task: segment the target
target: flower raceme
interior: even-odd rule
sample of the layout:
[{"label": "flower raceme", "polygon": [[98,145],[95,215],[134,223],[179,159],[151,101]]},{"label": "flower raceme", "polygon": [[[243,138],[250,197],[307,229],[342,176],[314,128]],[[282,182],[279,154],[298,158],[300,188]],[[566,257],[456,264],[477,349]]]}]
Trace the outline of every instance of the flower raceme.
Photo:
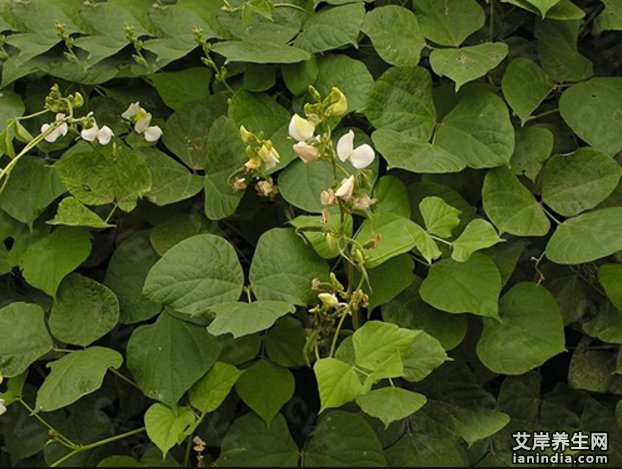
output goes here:
[{"label": "flower raceme", "polygon": [[141,107],[139,102],[135,102],[130,104],[126,111],[120,116],[129,121],[133,122],[135,131],[140,134],[142,134],[146,141],[152,143],[158,141],[164,131],[158,126],[151,126],[152,115],[143,108]]}]

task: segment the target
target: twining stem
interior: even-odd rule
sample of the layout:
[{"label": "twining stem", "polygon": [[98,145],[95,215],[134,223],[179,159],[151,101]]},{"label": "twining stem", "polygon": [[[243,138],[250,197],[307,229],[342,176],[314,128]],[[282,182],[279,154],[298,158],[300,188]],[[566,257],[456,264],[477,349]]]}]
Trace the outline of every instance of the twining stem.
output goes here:
[{"label": "twining stem", "polygon": [[336,349],[337,342],[341,329],[342,328],[346,318],[348,316],[349,308],[346,308],[343,312],[336,328],[329,353],[329,357],[333,357]]},{"label": "twining stem", "polygon": [[130,385],[131,386],[139,390],[141,390],[140,386],[135,382],[126,376],[124,374],[113,368],[109,368],[112,374],[113,374],[123,381]]},{"label": "twining stem", "polygon": [[104,445],[118,441],[141,433],[145,431],[145,427],[144,426],[137,429],[124,433],[120,434],[107,438],[85,445],[79,446],[62,457],[49,466],[52,467],[58,467],[64,462],[78,454],[82,452],[88,451]]},{"label": "twining stem", "polygon": [[65,446],[72,448],[76,448],[79,446],[72,441],[55,428],[44,419],[31,407],[20,397],[16,399],[29,413],[33,417],[41,423],[45,427],[50,431],[57,436],[59,442]]}]

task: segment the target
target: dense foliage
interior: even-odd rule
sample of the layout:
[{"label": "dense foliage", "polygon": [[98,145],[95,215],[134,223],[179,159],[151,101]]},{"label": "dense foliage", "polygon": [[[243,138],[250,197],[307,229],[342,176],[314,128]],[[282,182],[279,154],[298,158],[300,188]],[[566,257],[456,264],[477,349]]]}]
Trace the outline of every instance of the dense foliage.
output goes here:
[{"label": "dense foliage", "polygon": [[516,432],[608,432],[610,465],[622,465],[622,167],[622,0],[1,0],[0,5],[0,393],[0,465],[48,466],[510,466]]}]

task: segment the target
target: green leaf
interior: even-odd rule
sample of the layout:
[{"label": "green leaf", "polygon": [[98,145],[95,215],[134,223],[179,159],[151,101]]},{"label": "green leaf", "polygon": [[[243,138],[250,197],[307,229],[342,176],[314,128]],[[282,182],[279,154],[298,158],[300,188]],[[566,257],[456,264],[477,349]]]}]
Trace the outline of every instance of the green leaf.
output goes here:
[{"label": "green leaf", "polygon": [[604,153],[590,148],[581,148],[571,155],[556,155],[548,160],[542,173],[542,200],[556,212],[566,217],[576,215],[586,210],[593,208],[608,197],[617,186],[622,173],[622,169],[619,163]]},{"label": "green leaf", "polygon": [[394,355],[403,356],[411,345],[420,331],[406,329],[400,328],[394,324],[377,321],[369,321],[356,330],[352,337],[355,354],[355,365],[371,371],[379,371],[382,366]]},{"label": "green leaf", "polygon": [[269,425],[284,404],[294,396],[295,384],[293,374],[287,369],[273,364],[269,361],[263,359],[256,362],[250,367],[245,370],[236,382],[236,390],[241,400],[254,411]]},{"label": "green leaf", "polygon": [[293,64],[283,64],[281,67],[281,71],[284,82],[286,86],[295,96],[299,96],[308,92],[308,86],[314,83],[319,73],[318,62],[315,55],[313,55],[310,60]]},{"label": "green leaf", "polygon": [[592,211],[569,219],[559,225],[546,246],[546,255],[549,260],[558,264],[579,264],[589,262],[606,257],[622,249],[622,238],[620,234],[622,227],[622,207],[612,207]]},{"label": "green leaf", "polygon": [[554,141],[554,137],[551,131],[546,128],[534,126],[520,129],[516,132],[516,140],[515,151],[511,159],[510,164],[516,175],[524,175],[529,178],[532,182],[536,182],[536,179],[546,159],[550,156],[553,149]]},{"label": "green leaf", "polygon": [[[407,381],[414,382],[421,381],[447,360],[447,355],[441,343],[436,338],[425,332],[419,331],[414,340],[406,352],[402,355],[404,377]],[[443,314],[437,310],[436,314]]]},{"label": "green leaf", "polygon": [[[297,234],[304,236],[319,256],[325,259],[330,259],[336,257],[340,254],[340,248],[339,243],[333,243],[329,244],[326,234],[341,229],[342,224],[340,212],[338,207],[328,208],[328,220],[322,216],[317,216],[301,215],[290,221],[290,224],[295,227]],[[345,214],[343,223],[344,231],[347,236],[352,236],[352,224],[353,220],[351,214]]]},{"label": "green leaf", "polygon": [[366,290],[369,297],[369,301],[368,310],[371,311],[377,306],[387,303],[400,293],[411,285],[415,279],[414,270],[414,262],[406,253],[405,254],[392,258],[375,268],[368,270],[368,276],[371,287],[371,291]]},{"label": "green leaf", "polygon": [[181,443],[186,436],[184,431],[195,422],[196,417],[192,410],[186,407],[177,407],[171,408],[165,405],[158,403],[151,405],[145,414],[144,419],[147,435],[152,442],[162,451],[164,458],[168,454],[169,450],[177,444]]},{"label": "green leaf", "polygon": [[219,303],[237,300],[241,294],[244,280],[242,269],[235,250],[231,244],[220,236],[209,234],[202,234],[188,238],[171,248],[151,269],[146,277],[143,293],[150,300],[163,303],[180,312],[191,315],[197,315],[205,312],[212,306]]},{"label": "green leaf", "polygon": [[332,411],[321,416],[312,436],[307,445],[303,458],[303,467],[386,467],[386,462],[381,445],[373,429],[362,416],[353,413],[341,411]]},{"label": "green leaf", "polygon": [[19,262],[25,280],[31,285],[54,297],[59,286],[64,277],[83,263],[91,252],[91,242],[89,232],[83,229],[65,227],[61,226],[32,244],[21,258]]},{"label": "green leaf", "polygon": [[379,419],[384,423],[386,429],[394,421],[401,420],[417,412],[426,402],[426,397],[421,394],[401,388],[395,387],[386,387],[374,390],[369,393],[357,397],[356,401],[363,411],[369,415]]},{"label": "green leaf", "polygon": [[208,135],[205,166],[206,174],[204,181],[205,195],[205,213],[208,218],[214,220],[225,218],[233,214],[237,208],[243,196],[243,192],[233,192],[230,176],[241,167],[247,159],[244,150],[244,146],[239,136],[238,128],[232,120],[223,116],[217,119],[210,130]]},{"label": "green leaf", "polygon": [[434,49],[430,55],[430,64],[435,73],[440,76],[446,76],[455,82],[455,90],[458,91],[462,85],[481,77],[498,66],[508,54],[508,46],[502,42],[493,43],[488,42],[472,46],[467,46],[459,48]]},{"label": "green leaf", "polygon": [[63,342],[75,345],[86,346],[100,338],[112,330],[119,320],[119,303],[114,293],[108,288],[92,279],[76,273],[68,276],[62,283],[53,305],[49,319],[50,330],[54,337]]},{"label": "green leaf", "polygon": [[496,373],[516,375],[524,373],[541,365],[550,358],[565,350],[564,325],[557,301],[545,288],[534,283],[523,282],[517,284],[501,298],[499,306],[500,312],[500,321],[493,319],[485,319],[483,331],[477,346],[477,355],[485,366]]},{"label": "green leaf", "polygon": [[318,61],[318,71],[315,83],[311,82],[322,96],[327,96],[333,87],[340,89],[347,99],[348,107],[348,112],[352,112],[361,111],[365,106],[374,84],[374,80],[365,63],[351,58],[345,55],[335,55],[320,58]]},{"label": "green leaf", "polygon": [[483,219],[476,219],[471,221],[460,235],[452,244],[452,251],[451,258],[459,262],[466,262],[475,251],[487,248],[504,241],[503,239],[499,237],[496,231],[492,225]]},{"label": "green leaf", "polygon": [[141,296],[146,276],[158,259],[157,255],[150,244],[146,232],[141,232],[130,237],[117,246],[109,262],[103,283],[115,293],[118,299],[120,308],[120,323],[125,324],[137,323],[150,318],[160,311],[163,306],[159,303],[150,301]]},{"label": "green leaf", "polygon": [[201,191],[203,184],[203,178],[196,174],[191,173],[185,166],[179,163],[174,159],[153,147],[140,148],[140,152],[144,157],[152,175],[152,187],[146,195],[146,199],[158,206],[165,206],[192,197]]},{"label": "green leaf", "polygon": [[66,190],[56,173],[49,167],[44,159],[27,156],[21,159],[8,178],[3,178],[3,184],[6,180],[6,185],[0,196],[0,208],[20,222],[31,225],[45,209],[50,204]]},{"label": "green leaf", "polygon": [[323,358],[315,362],[314,367],[314,372],[318,383],[318,387],[321,403],[321,412],[326,409],[339,407],[347,403],[352,401],[363,392],[363,387],[357,373],[352,365],[333,358]]},{"label": "green leaf", "polygon": [[501,288],[501,278],[498,269],[492,260],[485,255],[476,252],[465,262],[457,262],[452,259],[445,259],[434,264],[430,267],[428,275],[421,284],[420,295],[423,300],[438,309],[451,313],[471,313],[483,316],[496,318],[498,314],[498,299]]},{"label": "green leaf", "polygon": [[154,324],[140,326],[134,330],[127,346],[127,365],[141,389],[147,397],[162,402],[170,407],[175,405],[186,391],[214,365],[220,353],[220,345],[204,328],[175,318],[165,312],[160,315]]},{"label": "green leaf", "polygon": [[[577,20],[585,17],[585,13],[583,9],[576,5],[570,0],[560,0],[546,12],[546,19],[569,21],[567,20]],[[539,1],[523,0],[502,0],[502,2],[512,4],[541,17],[542,17],[541,13],[535,5]]]},{"label": "green leaf", "polygon": [[224,401],[229,394],[242,372],[232,365],[221,362],[216,362],[203,378],[202,378],[190,389],[189,396],[190,402],[194,408],[198,409],[201,413],[207,413],[215,411]]},{"label": "green leaf", "polygon": [[163,256],[170,249],[180,242],[188,238],[199,234],[202,222],[200,216],[193,214],[179,213],[156,225],[150,230],[149,239],[152,246],[158,255]]},{"label": "green leaf", "polygon": [[257,301],[253,303],[235,302],[218,304],[210,309],[216,314],[216,318],[208,327],[208,332],[216,336],[229,333],[235,338],[261,331],[268,329],[281,317],[289,313],[293,313],[295,309],[294,305],[280,301]]},{"label": "green leaf", "polygon": [[435,134],[435,143],[449,152],[459,156],[466,162],[467,166],[474,168],[485,168],[499,166],[508,163],[514,150],[515,138],[507,107],[501,98],[488,91],[472,89],[468,94],[464,94],[454,109],[447,114]]},{"label": "green leaf", "polygon": [[151,82],[166,105],[173,109],[177,109],[191,102],[208,98],[209,94],[209,87],[212,77],[212,73],[210,69],[206,67],[193,67],[184,69],[177,71],[155,73],[149,77]]},{"label": "green leaf", "polygon": [[106,222],[98,215],[89,209],[73,196],[70,196],[65,198],[59,203],[55,217],[46,223],[53,225],[75,226],[88,227],[98,229],[103,229],[115,226]]},{"label": "green leaf", "polygon": [[376,81],[368,99],[365,112],[366,116],[376,129],[387,129],[397,131],[407,136],[415,138],[423,143],[430,139],[436,124],[436,113],[432,97],[432,82],[430,74],[426,69],[419,67],[393,67],[388,70]]},{"label": "green leaf", "polygon": [[310,16],[304,24],[303,29],[294,42],[294,46],[298,47],[311,53],[323,52],[341,47],[347,45],[356,45],[358,36],[364,21],[365,13],[364,4],[359,2],[353,4],[324,9]]},{"label": "green leaf", "polygon": [[4,132],[6,128],[6,120],[17,117],[24,115],[25,110],[25,105],[20,95],[11,91],[4,89],[0,95],[0,132]]},{"label": "green leaf", "polygon": [[602,2],[605,6],[605,9],[595,19],[593,32],[596,34],[606,30],[611,30],[618,31],[622,30],[622,6],[619,1],[613,0],[602,0]]},{"label": "green leaf", "polygon": [[438,435],[432,432],[423,431],[419,431],[415,433],[407,434],[391,447],[386,449],[385,453],[389,467],[412,467],[418,464],[423,467],[469,467],[468,457],[461,444],[452,437],[447,435]]},{"label": "green leaf", "polygon": [[622,376],[616,373],[616,354],[609,351],[589,350],[584,351],[576,350],[573,354],[570,363],[568,374],[568,381],[571,388],[600,393],[619,394],[622,392]]},{"label": "green leaf", "polygon": [[559,102],[560,114],[571,129],[583,140],[595,148],[613,156],[622,150],[622,123],[618,117],[620,107],[622,107],[622,77],[599,77],[569,87],[562,95]]},{"label": "green leaf", "polygon": [[220,116],[226,114],[226,98],[222,95],[215,95],[202,100],[189,103],[177,109],[167,120],[163,128],[162,140],[169,150],[189,167],[196,170],[204,168],[207,156],[208,140],[208,133],[215,120]]},{"label": "green leaf", "polygon": [[606,293],[608,298],[618,311],[622,311],[622,265],[616,264],[603,264],[598,267],[598,280],[603,287]]},{"label": "green leaf", "polygon": [[287,316],[278,320],[275,325],[265,334],[263,342],[265,346],[266,352],[271,361],[281,366],[288,368],[297,368],[305,365],[306,361],[304,354],[304,348],[306,341],[306,330],[301,323],[295,317]]},{"label": "green leaf", "polygon": [[413,0],[413,8],[425,37],[430,40],[440,45],[447,46],[459,46],[465,39],[484,25],[485,19],[485,12],[475,0],[448,0],[441,2],[434,0]]},{"label": "green leaf", "polygon": [[285,418],[279,414],[272,421],[270,425],[266,425],[261,419],[252,413],[248,413],[233,422],[222,442],[220,456],[216,463],[221,467],[294,467],[298,466],[299,454],[297,446],[289,432]]},{"label": "green leaf", "polygon": [[561,1],[559,0],[524,0],[537,8],[541,13],[543,19],[549,10]]},{"label": "green leaf", "polygon": [[311,283],[314,278],[319,278],[325,281],[328,277],[328,265],[314,253],[291,229],[275,228],[264,233],[258,242],[250,269],[250,279],[252,288],[258,300],[268,300],[283,301],[302,306],[310,304],[317,300],[316,293],[311,288]]},{"label": "green leaf", "polygon": [[460,224],[459,210],[447,204],[441,197],[431,196],[423,199],[419,204],[419,209],[424,221],[426,229],[429,233],[445,238],[451,237],[453,230]]},{"label": "green leaf", "polygon": [[578,35],[583,21],[562,21],[546,20],[536,22],[535,35],[537,39],[537,49],[541,64],[545,72],[556,82],[571,82],[584,80],[593,74],[593,66],[591,61],[579,53],[577,46]]},{"label": "green leaf", "polygon": [[388,5],[375,8],[366,15],[362,30],[371,40],[375,50],[382,59],[391,65],[402,66],[415,66],[419,62],[421,49],[426,45],[416,17],[409,9],[395,5]]},{"label": "green leaf", "polygon": [[485,212],[501,233],[505,232],[519,236],[543,236],[547,234],[550,228],[550,223],[541,206],[530,191],[512,173],[509,169],[502,167],[490,171],[486,174],[482,190],[482,199]]},{"label": "green leaf", "polygon": [[410,202],[406,186],[402,180],[397,177],[390,175],[386,175],[379,178],[374,187],[373,195],[377,201],[372,208],[373,211],[380,212],[390,212],[408,218],[411,216],[411,211]]},{"label": "green leaf", "polygon": [[521,57],[517,57],[510,62],[505,71],[502,80],[502,90],[506,100],[521,120],[523,126],[534,112],[553,89],[554,84],[550,78],[540,66],[530,59]]},{"label": "green leaf", "polygon": [[112,154],[114,150],[108,150],[109,147],[99,146],[99,151],[89,150],[82,146],[76,151],[77,145],[64,154],[60,160],[53,167],[59,175],[61,180],[73,196],[86,205],[103,205],[112,203],[116,204],[123,210],[128,212],[134,209],[138,200],[151,189],[151,173],[143,158],[135,151],[117,148],[118,154]]},{"label": "green leaf", "polygon": [[82,397],[95,391],[101,387],[106,373],[109,368],[117,369],[122,365],[123,359],[122,355],[114,350],[98,346],[94,346],[84,350],[74,351],[47,365],[52,370],[37,392],[36,409],[46,412],[50,412],[68,406]]},{"label": "green leaf", "polygon": [[[297,42],[298,47],[294,47],[286,45],[258,40],[256,41],[226,41],[217,43],[211,47],[213,51],[225,57],[228,62],[236,62],[257,63],[261,64],[268,63],[295,63],[309,60],[311,56],[304,46]],[[316,52],[312,50],[309,52]]]},{"label": "green leaf", "polygon": [[377,150],[381,153],[387,162],[389,169],[398,168],[417,173],[446,173],[459,172],[465,168],[466,164],[462,158],[445,150],[438,145],[422,141],[398,131],[387,129],[380,129],[373,133],[372,138]]},{"label": "green leaf", "polygon": [[43,309],[39,305],[20,302],[14,302],[0,309],[0,371],[3,376],[9,378],[22,374],[32,363],[52,349],[53,343],[45,324]]}]

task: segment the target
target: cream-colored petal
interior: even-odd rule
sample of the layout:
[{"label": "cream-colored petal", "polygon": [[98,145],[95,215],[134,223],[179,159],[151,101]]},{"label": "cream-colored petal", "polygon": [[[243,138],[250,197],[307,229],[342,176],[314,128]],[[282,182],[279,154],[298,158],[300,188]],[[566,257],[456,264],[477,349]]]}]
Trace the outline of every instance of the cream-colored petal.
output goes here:
[{"label": "cream-colored petal", "polygon": [[146,141],[151,142],[156,142],[161,136],[163,132],[161,128],[160,127],[156,125],[157,126],[152,126],[148,127],[144,130],[144,134],[143,134]]},{"label": "cream-colored petal", "polygon": [[319,150],[315,147],[304,142],[299,142],[293,145],[293,149],[303,162],[310,163],[317,160],[320,155]]},{"label": "cream-colored petal", "polygon": [[114,135],[113,131],[107,126],[103,126],[98,132],[96,137],[98,141],[101,145],[107,145],[111,140]]},{"label": "cream-colored petal", "polygon": [[351,129],[349,132],[345,134],[338,140],[337,147],[337,154],[340,160],[344,162],[348,159],[354,148],[354,133]]},{"label": "cream-colored petal", "polygon": [[354,167],[358,169],[362,169],[367,167],[373,162],[375,157],[375,153],[372,147],[367,144],[363,144],[354,149],[349,156],[349,160]]},{"label": "cream-colored petal", "polygon": [[339,187],[335,192],[335,196],[340,198],[344,200],[348,200],[352,198],[353,192],[354,192],[355,180],[354,176],[349,177],[342,180]]},{"label": "cream-colored petal", "polygon": [[292,117],[288,128],[289,134],[292,138],[298,141],[305,141],[310,139],[313,137],[315,130],[315,125],[308,120],[303,118],[297,114],[294,114]]}]

